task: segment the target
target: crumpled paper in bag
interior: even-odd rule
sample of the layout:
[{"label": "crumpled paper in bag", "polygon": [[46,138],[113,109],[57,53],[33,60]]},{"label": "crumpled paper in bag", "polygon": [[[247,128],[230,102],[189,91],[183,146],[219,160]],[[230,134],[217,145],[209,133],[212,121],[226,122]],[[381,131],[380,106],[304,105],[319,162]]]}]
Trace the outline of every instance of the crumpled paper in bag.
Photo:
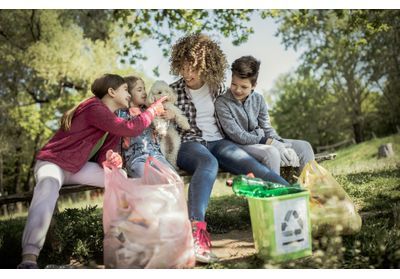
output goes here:
[{"label": "crumpled paper in bag", "polygon": [[[182,180],[159,162],[151,157],[150,162],[146,162],[145,175],[151,175],[151,185],[147,184],[149,179],[132,179],[124,177],[115,169],[105,169],[105,190],[103,211],[104,241],[104,261],[106,268],[189,268],[194,266],[195,262],[193,246],[193,241],[190,222],[188,218],[187,207],[183,189],[183,184]],[[158,176],[164,176],[159,178],[160,184],[155,184]],[[153,171],[154,166],[158,167]]]}]

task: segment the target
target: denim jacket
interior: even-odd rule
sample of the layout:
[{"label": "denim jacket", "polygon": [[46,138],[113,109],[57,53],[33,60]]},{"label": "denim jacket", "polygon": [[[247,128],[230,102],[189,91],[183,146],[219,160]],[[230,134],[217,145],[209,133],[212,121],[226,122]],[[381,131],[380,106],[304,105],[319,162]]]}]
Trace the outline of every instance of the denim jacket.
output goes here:
[{"label": "denim jacket", "polygon": [[[143,133],[135,137],[125,138],[121,139],[121,151],[124,161],[127,165],[131,165],[134,160],[144,155],[150,155],[154,156],[162,154],[158,142],[158,140],[155,135],[153,127],[151,125],[143,131]],[[136,117],[130,115],[128,110],[117,110],[117,116],[126,119],[132,119]],[[125,139],[128,143],[126,146],[124,143]]]}]

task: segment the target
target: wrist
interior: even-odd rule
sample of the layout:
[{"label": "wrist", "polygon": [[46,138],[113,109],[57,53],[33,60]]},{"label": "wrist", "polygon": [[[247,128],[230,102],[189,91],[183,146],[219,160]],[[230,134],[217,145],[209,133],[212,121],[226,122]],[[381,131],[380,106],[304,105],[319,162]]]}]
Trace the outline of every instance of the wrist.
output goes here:
[{"label": "wrist", "polygon": [[267,144],[267,142],[268,138],[264,137],[262,137],[259,142],[259,144]]},{"label": "wrist", "polygon": [[150,106],[147,110],[153,119],[154,117],[155,119],[156,113],[156,111],[154,107]]},{"label": "wrist", "polygon": [[272,138],[268,138],[266,141],[266,144],[271,145],[273,141],[273,139]]}]

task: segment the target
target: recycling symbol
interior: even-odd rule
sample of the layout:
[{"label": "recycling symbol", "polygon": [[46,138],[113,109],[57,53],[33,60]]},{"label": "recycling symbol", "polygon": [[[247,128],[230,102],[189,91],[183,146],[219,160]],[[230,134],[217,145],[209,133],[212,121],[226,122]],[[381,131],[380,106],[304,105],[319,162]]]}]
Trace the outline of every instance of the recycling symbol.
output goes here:
[{"label": "recycling symbol", "polygon": [[[304,223],[302,219],[296,210],[289,210],[285,215],[284,221],[281,224],[281,231],[283,236],[286,237],[297,237],[295,236],[301,237],[304,226]],[[302,241],[305,239],[302,239],[304,238],[296,240],[297,241]],[[285,244],[287,243],[282,243]]]}]

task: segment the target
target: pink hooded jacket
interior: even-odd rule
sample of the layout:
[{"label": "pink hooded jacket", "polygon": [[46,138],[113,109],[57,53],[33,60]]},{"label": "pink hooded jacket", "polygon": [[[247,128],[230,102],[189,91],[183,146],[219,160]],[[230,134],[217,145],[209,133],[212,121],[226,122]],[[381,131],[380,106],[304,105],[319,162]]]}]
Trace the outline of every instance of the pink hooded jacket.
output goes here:
[{"label": "pink hooded jacket", "polygon": [[104,135],[107,131],[109,133],[103,145],[97,153],[97,161],[101,167],[106,158],[106,151],[110,149],[115,150],[122,136],[136,136],[142,133],[144,129],[150,125],[153,118],[151,112],[145,111],[133,119],[128,121],[118,117],[96,97],[92,97],[80,105],[75,112],[72,121],[71,127],[69,131],[58,130],[50,140],[37,154],[36,159],[55,163],[63,169],[74,173],[78,172],[88,160],[91,151],[96,144]]}]

